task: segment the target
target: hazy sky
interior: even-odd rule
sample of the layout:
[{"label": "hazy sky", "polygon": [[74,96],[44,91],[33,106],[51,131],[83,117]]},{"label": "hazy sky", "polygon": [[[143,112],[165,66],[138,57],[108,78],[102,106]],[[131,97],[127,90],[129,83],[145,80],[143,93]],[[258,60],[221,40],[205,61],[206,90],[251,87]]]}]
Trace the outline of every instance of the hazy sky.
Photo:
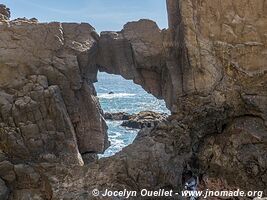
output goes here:
[{"label": "hazy sky", "polygon": [[39,21],[44,22],[56,21],[65,22],[87,22],[94,26],[98,32],[105,30],[121,30],[124,24],[129,21],[134,21],[142,18],[151,19],[157,22],[160,28],[167,28],[167,13],[165,0],[1,0],[1,3],[6,4],[11,9],[12,19],[19,17],[25,17],[29,18],[36,17]]}]

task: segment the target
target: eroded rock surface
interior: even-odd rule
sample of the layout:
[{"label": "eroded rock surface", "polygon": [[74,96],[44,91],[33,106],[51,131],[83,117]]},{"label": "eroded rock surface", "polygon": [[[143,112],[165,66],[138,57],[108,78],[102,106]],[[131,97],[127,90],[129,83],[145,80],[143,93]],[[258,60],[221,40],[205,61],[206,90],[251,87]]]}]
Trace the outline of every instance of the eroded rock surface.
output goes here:
[{"label": "eroded rock surface", "polygon": [[6,5],[0,4],[0,19],[3,20],[8,20],[10,17],[10,9],[5,6]]},{"label": "eroded rock surface", "polygon": [[172,92],[172,85],[169,72],[166,67],[163,43],[163,34],[155,22],[143,19],[137,22],[128,22],[120,32],[103,32],[101,33],[98,45],[98,53],[97,62],[101,71],[105,71],[109,73],[118,74],[122,75],[125,79],[131,79],[136,83],[142,86],[147,91],[159,98],[163,98],[163,96],[169,105],[171,104],[169,99]]},{"label": "eroded rock surface", "polygon": [[[267,31],[266,1],[261,0],[257,2],[237,0],[213,0],[197,1],[167,0],[169,26],[168,30],[160,30],[156,24],[148,19],[126,24],[121,32],[105,32],[98,36],[89,24],[39,23],[35,20],[19,19],[11,21],[1,18],[0,29],[0,112],[0,177],[9,191],[9,199],[94,199],[90,193],[92,189],[120,189],[139,190],[143,188],[154,190],[162,188],[182,190],[182,175],[184,170],[189,169],[196,175],[202,177],[200,188],[224,189],[261,190],[267,193],[266,160],[267,150],[266,131],[267,121],[267,75],[266,71]],[[94,154],[103,152],[108,145],[106,127],[93,85],[98,69],[110,73],[119,74],[128,79],[132,80],[157,97],[165,100],[172,113],[168,120],[151,129],[142,130],[134,142],[113,157],[107,158],[82,166],[82,154],[86,163],[96,159]]]},{"label": "eroded rock surface", "polygon": [[123,121],[121,125],[122,126],[130,128],[141,129],[147,127],[151,128],[156,126],[161,122],[168,120],[166,119],[168,115],[163,113],[159,113],[151,111],[142,111],[136,114],[131,114],[123,112],[115,113],[106,113],[104,114],[104,118],[108,120],[116,120]]},{"label": "eroded rock surface", "polygon": [[104,118],[107,120],[129,120],[129,119],[131,116],[131,114],[125,112],[111,113],[106,112],[105,114],[104,112]]},{"label": "eroded rock surface", "polygon": [[[29,176],[27,170],[29,166],[24,163],[39,163],[44,162],[83,165],[81,154],[85,152],[101,153],[108,147],[108,141],[106,132],[107,128],[102,115],[92,82],[95,80],[96,70],[93,63],[89,64],[89,58],[90,50],[94,48],[96,41],[94,37],[94,30],[89,24],[39,23],[33,20],[21,19],[11,21],[1,20],[0,29],[0,66],[1,70],[0,77],[0,105],[1,109],[0,122],[0,148],[7,159],[0,163],[0,167],[4,177],[0,176],[10,185],[14,185],[15,177],[20,177],[20,172],[25,173],[25,177]],[[38,187],[38,177],[34,178],[33,187]],[[23,189],[33,189],[28,184],[27,188],[21,183]],[[18,171],[16,167],[18,163],[22,163]],[[21,195],[14,193],[14,198],[18,197]],[[30,181],[24,179],[22,174],[22,181]],[[13,190],[21,186],[14,186]],[[90,69],[84,68],[91,65]],[[20,179],[15,181],[20,182]]]},{"label": "eroded rock surface", "polygon": [[129,119],[124,121],[121,125],[126,127],[133,128],[141,129],[146,127],[151,128],[156,126],[160,123],[164,121],[166,121],[167,115],[150,111],[143,111],[136,114],[132,115]]},{"label": "eroded rock surface", "polygon": [[0,180],[0,199],[5,200],[7,200],[8,199],[9,191],[5,183],[1,178]]}]

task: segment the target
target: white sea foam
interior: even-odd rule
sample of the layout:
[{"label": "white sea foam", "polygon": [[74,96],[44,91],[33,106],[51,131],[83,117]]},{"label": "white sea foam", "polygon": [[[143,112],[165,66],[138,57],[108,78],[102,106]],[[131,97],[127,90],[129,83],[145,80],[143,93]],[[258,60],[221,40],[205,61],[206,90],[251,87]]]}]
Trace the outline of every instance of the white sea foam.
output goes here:
[{"label": "white sea foam", "polygon": [[117,98],[123,98],[133,96],[137,95],[136,94],[126,93],[116,93],[112,94],[104,93],[99,93],[97,96],[100,98],[110,99]]},{"label": "white sea foam", "polygon": [[[131,81],[126,81],[121,77],[114,75],[110,75],[102,72],[98,74],[98,81],[100,82],[95,83],[97,93],[102,107],[105,112],[115,113],[118,112],[137,113],[141,111],[148,110],[167,113],[169,112],[166,108],[163,100],[159,100],[154,97],[150,94],[147,94],[142,88],[142,87],[135,84]],[[127,128],[120,126],[123,121],[113,121],[107,120],[106,122],[109,128],[108,130],[109,140],[111,142],[111,146],[106,150],[104,154],[99,155],[100,158],[112,156],[126,146],[132,143],[138,133],[138,129],[133,129]],[[112,90],[113,94],[109,94]]]}]

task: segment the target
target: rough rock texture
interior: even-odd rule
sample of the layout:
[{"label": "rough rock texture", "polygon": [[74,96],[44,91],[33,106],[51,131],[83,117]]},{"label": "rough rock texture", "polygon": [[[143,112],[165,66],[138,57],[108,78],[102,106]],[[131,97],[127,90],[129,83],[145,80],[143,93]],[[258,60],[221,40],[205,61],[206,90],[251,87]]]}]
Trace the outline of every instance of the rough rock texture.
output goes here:
[{"label": "rough rock texture", "polygon": [[[89,168],[71,168],[65,169],[64,166],[58,166],[46,171],[45,173],[50,179],[52,184],[52,188],[55,188],[59,179],[63,184],[60,184],[57,190],[53,190],[55,197],[64,197],[67,199],[72,199],[83,196],[84,199],[102,199],[100,198],[93,198],[91,192],[95,187],[102,191],[106,189],[118,189],[122,190],[125,188],[129,190],[140,190],[140,188],[146,188],[152,190],[159,188],[171,189],[175,185],[181,185],[181,178],[185,160],[190,158],[191,154],[190,145],[190,136],[187,134],[176,134],[184,129],[180,127],[175,127],[170,124],[165,124],[165,125],[143,137],[139,137],[136,141],[114,156],[109,158],[101,159],[97,162],[89,165]],[[106,197],[104,199],[115,199]],[[130,198],[134,200],[139,198]],[[62,173],[61,177],[57,176]]]},{"label": "rough rock texture", "polygon": [[[161,31],[153,21],[145,20],[126,24],[121,32],[105,32],[98,36],[89,24],[39,23],[35,20],[19,19],[13,21],[1,20],[0,27],[0,151],[0,177],[11,192],[8,199],[94,199],[90,193],[93,188],[106,189],[125,189],[138,190],[145,188],[154,190],[161,188],[182,190],[182,174],[185,169],[191,169],[195,175],[202,177],[199,187],[204,188],[222,189],[263,190],[266,196],[267,180],[266,160],[267,150],[267,72],[266,60],[267,42],[267,1],[219,0],[192,1],[188,0],[167,0],[169,28]],[[159,98],[164,98],[172,113],[168,120],[151,129],[142,130],[134,142],[113,157],[107,158],[82,166],[81,153],[86,163],[95,159],[95,153],[102,152],[108,146],[106,128],[93,86],[98,69],[110,73],[119,74],[128,79],[132,79],[146,90]]]},{"label": "rough rock texture", "polygon": [[129,119],[131,116],[131,114],[125,112],[111,113],[105,112],[104,114],[104,118],[107,120],[129,120]]},{"label": "rough rock texture", "polygon": [[[187,127],[186,131],[191,137],[190,147],[192,155],[189,161],[184,158],[184,167],[190,169],[197,175],[204,175],[205,179],[211,179],[213,184],[222,182],[226,189],[238,187],[248,190],[266,190],[266,159],[267,143],[266,139],[267,85],[267,77],[266,52],[267,48],[266,31],[267,18],[266,13],[266,1],[260,1],[255,4],[251,1],[235,1],[229,0],[223,1],[186,1],[168,0],[167,4],[169,19],[169,29],[162,31],[156,28],[146,28],[153,26],[153,22],[145,20],[127,24],[122,31],[116,33],[112,32],[102,34],[100,38],[99,49],[101,57],[107,58],[100,61],[100,69],[113,73],[121,74],[126,78],[132,78],[137,83],[142,85],[146,90],[159,97],[163,97],[173,114],[169,120],[173,119],[174,123],[183,127]],[[157,52],[149,50],[150,56],[145,52],[151,45],[155,35],[158,47]],[[149,60],[154,54],[157,59],[148,65],[142,60]],[[146,82],[142,77],[153,77],[153,81]],[[112,53],[107,54],[108,48],[113,49]],[[121,55],[125,52],[126,56],[122,60]],[[144,76],[143,69],[149,69]],[[160,73],[155,75],[154,69]],[[206,188],[212,186],[206,183]],[[184,130],[177,134],[184,134]]]},{"label": "rough rock texture", "polygon": [[8,198],[9,191],[6,185],[5,186],[5,182],[1,179],[0,180],[0,199],[3,200],[7,200]]},{"label": "rough rock texture", "polygon": [[126,127],[133,128],[141,129],[147,127],[153,127],[157,126],[160,122],[166,121],[166,119],[167,115],[150,111],[144,111],[140,112],[131,116],[128,120],[123,121],[123,122],[121,125]]},{"label": "rough rock texture", "polygon": [[163,46],[163,35],[155,22],[143,19],[137,22],[130,22],[125,25],[122,31],[118,32],[103,32],[101,33],[98,45],[97,63],[101,71],[105,71],[109,73],[118,74],[122,75],[125,79],[131,79],[136,83],[141,85],[147,91],[159,98],[165,97],[168,104],[172,92],[171,87],[172,84],[168,78],[169,76],[169,72],[165,65],[165,58]]},{"label": "rough rock texture", "polygon": [[[87,24],[43,23],[38,24],[36,20],[21,18],[13,21],[2,20],[0,24],[0,66],[1,70],[0,77],[0,149],[7,159],[0,163],[1,178],[13,187],[13,198],[32,199],[26,195],[28,189],[38,188],[42,181],[41,175],[36,172],[36,176],[32,173],[36,170],[26,163],[39,163],[44,162],[83,165],[82,155],[88,152],[92,154],[101,153],[108,147],[107,128],[92,84],[95,80],[97,70],[94,63],[90,61],[90,55],[95,47],[97,38],[93,28]],[[27,176],[35,176],[28,180]]]},{"label": "rough rock texture", "polygon": [[[90,51],[95,45],[94,30],[89,24],[71,24],[49,23],[38,24],[30,20],[24,20],[18,19],[14,21],[3,21],[0,25],[0,65],[1,69],[0,78],[0,94],[1,120],[0,144],[1,150],[6,153],[14,161],[18,160],[39,162],[43,161],[54,162],[63,162],[77,164],[82,163],[80,154],[88,151],[102,153],[108,145],[106,131],[106,126],[101,113],[92,83],[96,75],[96,70],[93,63],[89,64],[89,59]],[[86,52],[86,57],[82,55]],[[90,68],[84,68],[90,66]]]},{"label": "rough rock texture", "polygon": [[241,188],[251,188],[255,189],[260,188],[266,190],[267,176],[266,172],[267,160],[267,156],[266,152],[267,146],[267,140],[266,129],[261,118],[249,116],[243,116],[245,117],[234,119],[225,129],[220,136],[208,136],[202,144],[199,150],[199,157],[201,164],[201,169],[207,173],[209,173],[211,177],[218,176],[218,174],[228,180],[228,184],[237,185]]},{"label": "rough rock texture", "polygon": [[[170,35],[172,36],[170,44],[176,53],[177,62],[185,62],[177,65],[181,68],[183,79],[183,90],[186,94],[195,92],[199,95],[208,95],[213,94],[218,90],[217,87],[230,81],[225,78],[231,78],[236,81],[235,85],[240,84],[241,80],[245,78],[250,78],[258,76],[263,76],[266,71],[266,20],[266,1],[260,1],[255,5],[251,5],[251,2],[237,1],[228,0],[223,2],[219,1],[181,1],[169,0],[168,4]],[[248,88],[248,85],[244,85],[245,87],[239,90]]]},{"label": "rough rock texture", "polygon": [[10,17],[10,9],[5,6],[6,5],[0,4],[0,19],[3,20],[8,20]]},{"label": "rough rock texture", "polygon": [[104,118],[108,120],[116,120],[123,121],[121,125],[122,126],[131,128],[140,129],[147,127],[153,127],[157,126],[160,122],[166,121],[166,119],[168,115],[163,113],[159,113],[151,111],[142,111],[136,114],[131,114],[123,112],[115,113],[106,113],[104,114]]},{"label": "rough rock texture", "polygon": [[[180,47],[187,57],[187,64],[183,65],[183,89],[186,93],[190,92],[189,97],[181,98],[180,104],[185,112],[195,113],[206,117],[205,122],[200,120],[190,127],[196,144],[195,157],[198,161],[200,173],[219,177],[232,186],[236,186],[247,190],[252,189],[256,190],[260,188],[266,192],[266,153],[267,149],[266,132],[267,77],[266,52],[267,47],[266,32],[267,19],[265,10],[267,5],[265,1],[259,1],[257,5],[242,1],[204,1],[200,2],[192,1],[179,1],[169,0],[168,5],[170,15],[169,22],[176,41],[172,43]],[[180,46],[182,33],[184,45]],[[181,21],[176,21],[179,16]]]}]

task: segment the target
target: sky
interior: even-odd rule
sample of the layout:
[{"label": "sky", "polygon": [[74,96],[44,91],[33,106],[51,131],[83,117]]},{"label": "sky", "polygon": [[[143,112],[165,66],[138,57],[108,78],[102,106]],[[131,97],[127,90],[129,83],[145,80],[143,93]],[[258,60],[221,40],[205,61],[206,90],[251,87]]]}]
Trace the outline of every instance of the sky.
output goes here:
[{"label": "sky", "polygon": [[78,22],[76,23],[84,22],[89,23],[95,28],[97,32],[104,31],[117,31],[121,30],[124,24],[130,21],[136,21],[140,19],[151,19],[157,22],[158,26],[161,28],[167,28],[167,21],[166,0],[1,0],[0,2],[10,8],[11,12],[11,18],[14,19],[20,17],[32,18],[35,17],[41,22],[49,22],[53,21],[66,22]]}]

